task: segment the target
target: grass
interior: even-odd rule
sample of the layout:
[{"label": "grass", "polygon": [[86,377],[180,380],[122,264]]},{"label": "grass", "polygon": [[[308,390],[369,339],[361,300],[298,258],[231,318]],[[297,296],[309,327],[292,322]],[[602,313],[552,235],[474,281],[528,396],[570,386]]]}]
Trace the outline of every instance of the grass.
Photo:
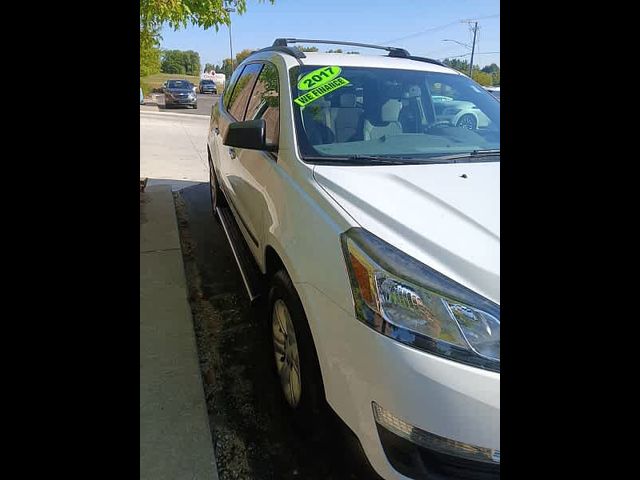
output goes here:
[{"label": "grass", "polygon": [[154,89],[160,89],[164,82],[171,79],[176,79],[187,80],[197,86],[200,80],[200,76],[193,76],[177,74],[172,74],[158,73],[140,78],[140,87],[142,87],[144,95],[146,96],[154,91]]}]

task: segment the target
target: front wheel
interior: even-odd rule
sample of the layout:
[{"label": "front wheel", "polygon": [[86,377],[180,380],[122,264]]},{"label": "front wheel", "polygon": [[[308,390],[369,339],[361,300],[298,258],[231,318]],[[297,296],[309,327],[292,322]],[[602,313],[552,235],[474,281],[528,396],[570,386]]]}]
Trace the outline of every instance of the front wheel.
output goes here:
[{"label": "front wheel", "polygon": [[268,301],[268,323],[272,341],[274,362],[282,396],[287,407],[294,426],[303,432],[320,438],[326,431],[326,403],[319,364],[312,336],[301,301],[289,276],[285,270],[280,270],[271,279]]}]

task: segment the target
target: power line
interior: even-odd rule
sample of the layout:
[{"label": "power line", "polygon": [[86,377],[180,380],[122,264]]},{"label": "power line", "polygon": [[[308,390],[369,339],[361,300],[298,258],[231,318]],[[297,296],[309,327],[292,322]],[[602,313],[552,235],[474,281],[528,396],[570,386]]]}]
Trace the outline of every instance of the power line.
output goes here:
[{"label": "power line", "polygon": [[[407,36],[397,38],[385,41],[379,42],[377,43],[384,44],[389,44],[389,43],[416,37],[424,34],[436,31],[441,30],[450,26],[459,24],[461,21],[466,22],[468,20],[457,20],[447,24],[434,27],[407,35]],[[499,17],[501,14],[494,14],[489,16],[479,17],[473,21],[479,20]]]},{"label": "power line", "polygon": [[[448,59],[457,58],[468,56],[470,55],[470,53],[466,53],[464,54],[453,56],[448,56],[439,58],[438,60]],[[493,52],[475,52],[474,56],[475,55],[479,55],[494,54],[498,54],[501,52],[499,51],[495,51]]]},{"label": "power line", "polygon": [[430,28],[426,30],[420,31],[406,36],[393,39],[385,41],[378,43],[387,44],[399,41],[418,36],[443,29],[453,25],[457,25],[460,21],[456,21],[448,24]]},{"label": "power line", "polygon": [[[501,51],[496,51],[492,52],[475,52],[474,56],[475,55],[496,54],[497,54],[501,53],[499,52]],[[450,56],[442,57],[443,58],[456,58],[470,55],[470,53],[467,53],[463,54],[454,56]]]}]

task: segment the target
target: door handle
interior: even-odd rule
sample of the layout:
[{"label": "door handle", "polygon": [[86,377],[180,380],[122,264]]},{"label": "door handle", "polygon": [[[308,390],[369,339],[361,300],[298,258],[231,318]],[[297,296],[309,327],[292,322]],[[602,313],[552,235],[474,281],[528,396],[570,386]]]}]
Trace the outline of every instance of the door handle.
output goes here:
[{"label": "door handle", "polygon": [[236,152],[234,148],[230,147],[229,150],[229,154],[231,159],[235,159],[236,157]]}]

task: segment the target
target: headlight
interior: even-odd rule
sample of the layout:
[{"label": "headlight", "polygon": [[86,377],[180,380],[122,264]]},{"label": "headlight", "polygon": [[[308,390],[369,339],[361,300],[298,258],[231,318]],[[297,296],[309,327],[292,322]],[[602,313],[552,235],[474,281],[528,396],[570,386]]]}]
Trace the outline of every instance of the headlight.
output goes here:
[{"label": "headlight", "polygon": [[342,244],[351,282],[357,318],[364,323],[380,333],[398,341],[449,359],[499,372],[500,358],[500,307],[494,303],[421,263],[363,229],[353,228],[341,235]]}]

